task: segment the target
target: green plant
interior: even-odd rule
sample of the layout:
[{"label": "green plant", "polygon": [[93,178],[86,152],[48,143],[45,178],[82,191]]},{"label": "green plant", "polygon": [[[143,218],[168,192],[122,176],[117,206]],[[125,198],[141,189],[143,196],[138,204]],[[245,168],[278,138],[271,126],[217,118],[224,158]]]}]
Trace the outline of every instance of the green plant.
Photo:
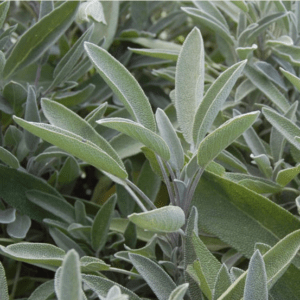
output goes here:
[{"label": "green plant", "polygon": [[55,299],[62,300],[105,299],[110,300],[141,299],[178,300],[182,299],[237,300],[300,299],[299,272],[300,225],[299,216],[300,129],[298,125],[299,57],[299,4],[290,1],[164,2],[101,2],[97,0],[88,2],[4,2],[0,4],[0,24],[5,26],[0,36],[1,112],[0,160],[5,163],[0,165],[0,221],[2,228],[0,251],[2,255],[0,299]]}]

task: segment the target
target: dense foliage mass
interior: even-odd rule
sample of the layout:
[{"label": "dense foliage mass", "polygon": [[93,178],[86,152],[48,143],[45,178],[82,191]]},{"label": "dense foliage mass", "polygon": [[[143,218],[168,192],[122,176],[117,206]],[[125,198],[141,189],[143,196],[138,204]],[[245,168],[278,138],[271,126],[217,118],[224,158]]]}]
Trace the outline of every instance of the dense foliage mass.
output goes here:
[{"label": "dense foliage mass", "polygon": [[300,300],[300,178],[300,130],[298,100],[300,88],[300,1],[86,1],[7,1],[0,3],[0,224],[0,300],[59,300],[128,300],[154,299],[165,300]]}]

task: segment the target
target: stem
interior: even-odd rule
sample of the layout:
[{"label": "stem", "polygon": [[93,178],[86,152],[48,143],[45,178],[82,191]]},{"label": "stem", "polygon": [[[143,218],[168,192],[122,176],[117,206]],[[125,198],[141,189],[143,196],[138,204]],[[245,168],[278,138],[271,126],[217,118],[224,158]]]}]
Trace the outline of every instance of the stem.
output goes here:
[{"label": "stem", "polygon": [[283,191],[297,193],[295,194],[300,195],[300,190],[295,189],[293,188],[285,187],[283,190]]},{"label": "stem", "polygon": [[137,187],[134,183],[127,179],[125,180],[127,184],[137,192],[145,201],[152,209],[156,209],[157,208],[153,203],[142,190]]},{"label": "stem", "polygon": [[36,76],[34,86],[35,84],[35,86],[37,90],[38,83],[41,75],[41,71],[42,67],[40,63],[37,68]]},{"label": "stem", "polygon": [[17,292],[17,287],[20,275],[22,264],[22,262],[18,262],[17,264],[16,271],[14,279],[14,281],[11,293],[10,298],[11,299],[13,300],[15,296],[16,290]]},{"label": "stem", "polygon": [[121,269],[112,267],[110,267],[109,270],[105,270],[107,271],[111,271],[120,273],[125,274],[129,276],[134,276],[142,279],[142,276],[136,273]]},{"label": "stem", "polygon": [[156,157],[158,161],[159,165],[163,175],[164,181],[165,181],[169,196],[171,204],[176,206],[174,196],[171,185],[170,184],[166,171],[163,165],[163,163],[160,157],[156,154]]},{"label": "stem", "polygon": [[190,206],[192,201],[195,190],[204,171],[201,167],[197,174],[195,179],[194,180],[191,185],[191,187],[188,191],[187,199],[184,206],[184,211],[186,214],[187,215]]},{"label": "stem", "polygon": [[174,184],[174,179],[176,179],[175,175],[170,165],[168,164],[170,163],[166,163],[166,167],[167,165],[168,170],[173,182],[175,193],[175,203],[177,206],[181,206],[179,205],[180,201],[178,188],[177,186],[175,182]]},{"label": "stem", "polygon": [[146,212],[148,211],[147,209],[136,195],[128,185],[124,185],[124,187],[132,197],[138,205],[142,210],[142,211]]}]

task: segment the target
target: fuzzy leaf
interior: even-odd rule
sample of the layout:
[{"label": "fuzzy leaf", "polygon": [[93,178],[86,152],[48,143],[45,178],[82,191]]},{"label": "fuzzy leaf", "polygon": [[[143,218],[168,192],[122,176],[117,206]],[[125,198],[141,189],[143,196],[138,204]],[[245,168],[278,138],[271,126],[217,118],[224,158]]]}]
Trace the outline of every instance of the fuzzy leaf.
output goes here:
[{"label": "fuzzy leaf", "polygon": [[2,29],[2,27],[6,18],[6,16],[10,6],[10,1],[3,1],[0,5],[0,29]]},{"label": "fuzzy leaf", "polygon": [[17,214],[14,222],[8,224],[7,227],[7,233],[8,233],[10,237],[18,239],[24,239],[31,225],[31,220],[28,216],[24,215]]},{"label": "fuzzy leaf", "polygon": [[228,288],[231,284],[231,277],[225,264],[222,264],[222,265],[216,277],[214,287],[212,300],[217,300]]},{"label": "fuzzy leaf", "polygon": [[164,300],[168,299],[173,291],[176,287],[175,283],[167,273],[157,264],[151,260],[143,256],[136,254],[131,253],[129,256],[132,263],[137,270],[142,276],[147,283],[153,291],[159,300]]},{"label": "fuzzy leaf", "polygon": [[150,231],[163,233],[174,232],[178,230],[184,225],[185,221],[185,215],[183,211],[180,207],[174,206],[166,206],[161,208],[141,213],[134,213],[128,216],[129,220],[141,228],[146,229]]},{"label": "fuzzy leaf", "polygon": [[188,283],[183,283],[185,284],[182,284],[176,287],[177,288],[173,290],[168,299],[169,300],[183,300],[189,285]]},{"label": "fuzzy leaf", "polygon": [[196,112],[195,119],[193,126],[193,139],[195,144],[198,145],[203,139],[213,123],[218,113],[222,108],[233,87],[237,80],[240,76],[244,68],[247,61],[243,61],[236,64],[228,69],[220,75],[216,81],[212,84],[210,88],[205,95]]},{"label": "fuzzy leaf", "polygon": [[50,296],[54,296],[55,291],[54,288],[54,280],[49,280],[37,287],[35,290],[28,299],[29,300],[48,300]]},{"label": "fuzzy leaf", "polygon": [[105,118],[96,122],[102,125],[119,131],[129,136],[142,143],[154,151],[159,155],[166,161],[170,159],[170,152],[168,147],[165,141],[158,135],[150,130],[139,124],[135,122],[128,119],[118,118]]},{"label": "fuzzy leaf", "polygon": [[179,55],[176,68],[175,87],[175,105],[177,113],[178,122],[186,140],[190,143],[192,142],[192,129],[195,112],[203,97],[204,81],[204,49],[202,37],[200,31],[195,27],[186,38]]},{"label": "fuzzy leaf", "polygon": [[114,58],[105,50],[91,43],[85,42],[85,50],[101,76],[110,87],[124,105],[135,120],[151,131],[155,131],[156,127],[153,112],[146,96],[138,83],[129,71]]},{"label": "fuzzy leaf", "polygon": [[15,169],[18,169],[20,166],[18,159],[10,152],[4,148],[0,146],[0,160],[2,161],[9,166]]},{"label": "fuzzy leaf", "polygon": [[131,48],[129,47],[128,49],[133,52],[137,54],[145,55],[151,57],[153,57],[161,59],[165,59],[170,60],[177,61],[179,54],[179,52],[175,50],[159,49],[149,49]]},{"label": "fuzzy leaf", "polygon": [[278,172],[276,179],[276,182],[282,186],[285,186],[299,174],[300,170],[300,164],[297,165],[297,166],[290,168],[285,169]]},{"label": "fuzzy leaf", "polygon": [[293,85],[299,92],[300,90],[300,78],[289,72],[280,67],[279,70],[280,68],[280,70],[283,74]]},{"label": "fuzzy leaf", "polygon": [[203,139],[199,146],[197,155],[198,163],[204,169],[220,152],[226,148],[246,130],[254,123],[258,116],[260,112],[252,112],[247,114],[241,115],[231,119],[223,124]]},{"label": "fuzzy leaf", "polygon": [[7,78],[13,73],[23,68],[39,59],[44,53],[48,49],[55,43],[71,24],[76,14],[79,2],[73,1],[66,1],[32,26],[31,28],[24,33],[16,44],[13,50],[7,60],[4,70],[3,76]]},{"label": "fuzzy leaf", "polygon": [[5,271],[3,266],[1,262],[0,263],[0,299],[3,300],[9,300],[8,289],[6,278]]}]

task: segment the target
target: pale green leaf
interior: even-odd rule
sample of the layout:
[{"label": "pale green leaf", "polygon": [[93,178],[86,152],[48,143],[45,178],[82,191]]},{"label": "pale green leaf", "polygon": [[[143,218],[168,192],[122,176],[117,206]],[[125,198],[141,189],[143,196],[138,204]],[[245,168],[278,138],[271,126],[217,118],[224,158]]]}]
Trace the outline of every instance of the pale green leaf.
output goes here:
[{"label": "pale green leaf", "polygon": [[263,93],[273,102],[273,104],[277,106],[280,110],[284,112],[289,109],[290,106],[287,100],[283,95],[267,78],[252,67],[248,66],[246,66],[244,70],[245,74],[252,83]]},{"label": "pale green leaf", "polygon": [[179,125],[187,142],[192,143],[192,129],[195,112],[201,101],[203,96],[204,84],[204,72],[205,68],[204,63],[204,47],[202,37],[200,31],[195,27],[186,38],[179,55],[176,68],[175,87],[175,106]]},{"label": "pale green leaf", "polygon": [[263,154],[255,156],[251,154],[250,156],[254,161],[260,170],[265,176],[265,177],[270,178],[272,177],[273,170],[271,166],[270,160],[266,154]]},{"label": "pale green leaf", "polygon": [[196,112],[195,119],[193,126],[193,139],[195,144],[198,145],[202,141],[206,134],[208,132],[218,113],[222,108],[233,87],[237,80],[240,76],[244,68],[247,61],[243,61],[236,64],[228,69],[220,75],[216,81],[212,84],[210,88],[205,95]]},{"label": "pale green leaf", "polygon": [[0,263],[0,299],[3,300],[9,300],[8,289],[6,277],[5,272],[5,270],[1,262]]},{"label": "pale green leaf", "polygon": [[54,5],[53,1],[41,1],[40,6],[39,15],[39,19],[43,18],[45,16],[51,12],[52,12],[54,8]]},{"label": "pale green leaf", "polygon": [[3,1],[0,5],[0,29],[2,29],[2,27],[6,18],[6,16],[10,6],[10,1]]},{"label": "pale green leaf", "polygon": [[256,89],[255,85],[248,79],[247,79],[244,81],[237,87],[235,95],[235,101],[238,102],[245,98],[248,95]]},{"label": "pale green leaf", "polygon": [[13,208],[8,208],[4,210],[0,210],[0,223],[3,224],[8,224],[14,222],[16,218],[16,210]]},{"label": "pale green leaf", "polygon": [[297,165],[297,166],[290,168],[289,168],[279,171],[276,177],[276,182],[282,186],[284,187],[285,186],[299,174],[300,170],[300,164]]},{"label": "pale green leaf", "polygon": [[60,280],[59,284],[60,286],[59,294],[57,295],[59,300],[82,300],[81,291],[82,293],[81,284],[81,278],[80,267],[79,256],[75,250],[70,250],[66,255],[62,264]]},{"label": "pale green leaf", "polygon": [[169,60],[176,61],[177,61],[179,55],[179,51],[174,50],[160,49],[149,49],[131,48],[129,47],[128,49],[134,53],[156,58]]},{"label": "pale green leaf", "polygon": [[71,24],[76,14],[79,2],[73,1],[67,1],[59,6],[50,13],[36,23],[21,36],[7,60],[4,70],[3,76],[7,78],[13,73],[23,68],[39,59],[44,53],[48,49],[55,43]]},{"label": "pale green leaf", "polygon": [[85,22],[83,21],[89,22],[89,18],[91,18],[95,21],[100,23],[100,22],[106,25],[105,16],[103,11],[103,7],[101,2],[97,0],[93,0],[91,1],[83,2],[80,6],[77,16],[77,21],[80,23]]},{"label": "pale green leaf", "polygon": [[4,148],[0,146],[0,160],[9,166],[13,168],[18,169],[20,166],[18,159],[10,152]]},{"label": "pale green leaf", "polygon": [[83,139],[93,143],[110,156],[119,164],[121,168],[124,168],[124,164],[119,157],[116,152],[106,140],[96,132],[94,128],[90,124],[75,113],[61,104],[55,102],[44,98],[42,100],[42,108],[45,115],[51,124],[62,129],[70,132],[79,136]]},{"label": "pale green leaf", "polygon": [[299,127],[295,125],[292,121],[274,111],[274,110],[267,108],[264,107],[262,110],[263,113],[266,118],[272,125],[274,127],[292,144],[297,148],[300,149],[300,142],[295,139],[296,136],[300,136],[300,131]]},{"label": "pale green leaf", "polygon": [[174,206],[167,206],[160,208],[146,212],[140,213],[134,213],[128,216],[129,220],[138,226],[142,228],[150,231],[163,233],[174,232],[178,231],[185,223],[185,215],[183,211],[180,207]]},{"label": "pale green leaf", "polygon": [[10,245],[6,247],[0,246],[0,250],[3,255],[10,257],[18,261],[34,264],[40,264],[52,266],[60,266],[63,260],[65,255],[65,251],[53,245],[44,243],[32,243],[24,242]]},{"label": "pale green leaf", "polygon": [[171,166],[177,170],[181,170],[184,164],[184,154],[182,146],[180,141],[173,126],[164,111],[159,108],[158,108],[156,112],[156,116],[157,124],[159,131],[159,132],[163,139],[167,144],[170,150],[170,162]]},{"label": "pale green leaf", "polygon": [[253,54],[253,50],[254,51],[258,48],[256,44],[254,44],[250,47],[240,47],[236,48],[236,51],[240,59],[245,59],[249,58],[250,55]]},{"label": "pale green leaf", "polygon": [[24,239],[31,225],[31,220],[28,216],[24,215],[21,215],[17,213],[16,215],[16,219],[12,222],[7,225],[7,232],[10,237],[18,239]]},{"label": "pale green leaf", "polygon": [[54,280],[49,280],[37,287],[35,290],[28,299],[29,300],[48,300],[50,296],[53,296],[55,292],[54,287]]},{"label": "pale green leaf", "polygon": [[283,74],[293,85],[299,92],[300,90],[300,78],[289,72],[280,67],[279,70],[280,68],[280,70]]},{"label": "pale green leaf", "polygon": [[14,116],[14,120],[21,126],[27,130],[39,136],[50,143],[51,143],[79,158],[94,166],[100,170],[102,170],[123,179],[127,178],[127,174],[125,169],[121,168],[119,164],[110,156],[93,143],[77,135],[70,132],[48,124],[36,123],[27,122]]},{"label": "pale green leaf", "polygon": [[243,300],[268,300],[267,277],[265,265],[263,258],[259,250],[256,250],[250,260],[249,265],[248,272],[245,284],[244,296]]},{"label": "pale green leaf", "polygon": [[292,45],[288,45],[283,43],[272,47],[272,51],[279,57],[283,58],[284,59],[293,65],[298,66],[300,66],[300,57],[299,53],[300,47],[298,46]]},{"label": "pale green leaf", "polygon": [[147,283],[153,291],[159,300],[164,300],[168,299],[171,294],[176,287],[175,283],[167,273],[157,264],[151,260],[147,258],[137,254],[129,254],[130,259],[132,263],[137,270],[142,276]]},{"label": "pale green leaf", "polygon": [[213,295],[212,300],[217,300],[228,288],[231,284],[231,277],[225,264],[222,264],[222,265],[216,277],[216,278],[213,291]]},{"label": "pale green leaf", "polygon": [[188,283],[183,283],[185,284],[182,284],[178,286],[173,290],[168,299],[169,300],[183,300],[189,285]]},{"label": "pale green leaf", "polygon": [[128,119],[120,118],[105,118],[96,122],[102,125],[119,131],[125,134],[142,143],[146,146],[150,148],[165,160],[168,161],[170,158],[170,152],[168,146],[164,140],[158,135],[154,132],[148,129],[142,125]]},{"label": "pale green leaf", "polygon": [[136,80],[126,68],[122,65],[105,50],[93,44],[85,42],[85,50],[101,76],[113,91],[121,102],[122,102],[134,119],[150,130],[155,131],[156,127],[153,113],[149,102],[146,96]]},{"label": "pale green leaf", "polygon": [[252,112],[247,114],[241,115],[231,119],[226,122],[203,139],[199,146],[198,151],[197,157],[198,163],[204,169],[220,152],[226,148],[246,130],[254,123],[258,116],[260,112]]},{"label": "pale green leaf", "polygon": [[113,213],[117,200],[115,196],[114,196],[107,200],[98,212],[95,218],[93,223],[91,232],[92,244],[93,249],[98,253],[99,253],[104,246],[106,242],[110,224],[113,214]]},{"label": "pale green leaf", "polygon": [[80,261],[81,269],[82,272],[92,272],[109,270],[110,266],[110,265],[107,264],[102,260],[96,257],[84,256],[85,257],[81,257]]}]

